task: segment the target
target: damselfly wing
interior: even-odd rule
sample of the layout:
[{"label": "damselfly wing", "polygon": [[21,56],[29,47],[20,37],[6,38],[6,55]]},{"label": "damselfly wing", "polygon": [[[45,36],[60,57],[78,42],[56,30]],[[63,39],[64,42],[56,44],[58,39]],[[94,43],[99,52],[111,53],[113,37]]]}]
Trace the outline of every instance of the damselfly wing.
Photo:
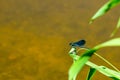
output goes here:
[{"label": "damselfly wing", "polygon": [[75,42],[69,44],[73,47],[84,47],[84,46],[86,42],[85,40],[82,40]]}]

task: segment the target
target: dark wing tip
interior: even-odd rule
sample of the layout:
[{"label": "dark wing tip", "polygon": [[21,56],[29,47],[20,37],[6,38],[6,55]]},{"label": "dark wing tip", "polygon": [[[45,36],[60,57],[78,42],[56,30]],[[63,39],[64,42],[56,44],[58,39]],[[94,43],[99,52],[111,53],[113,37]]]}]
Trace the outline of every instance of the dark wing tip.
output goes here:
[{"label": "dark wing tip", "polygon": [[80,44],[83,45],[87,42],[85,40],[81,40],[77,42],[80,46]]}]

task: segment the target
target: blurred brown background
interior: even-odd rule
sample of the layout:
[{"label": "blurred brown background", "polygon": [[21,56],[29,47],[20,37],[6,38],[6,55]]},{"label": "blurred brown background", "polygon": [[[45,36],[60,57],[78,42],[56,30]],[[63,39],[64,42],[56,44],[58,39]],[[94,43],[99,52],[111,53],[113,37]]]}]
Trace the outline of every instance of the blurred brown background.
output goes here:
[{"label": "blurred brown background", "polygon": [[[109,0],[53,0],[0,0],[0,80],[67,80],[68,78],[68,70],[72,63],[72,59],[69,57],[68,52],[70,50],[70,46],[68,44],[73,41],[78,41],[76,40],[85,39],[87,42],[86,46],[87,45],[88,47],[92,47],[100,43],[110,39],[110,33],[112,32],[116,25],[118,18],[120,15],[119,6],[116,7],[110,11],[105,15],[96,20],[93,24],[89,25],[88,23],[93,14],[106,2]],[[106,48],[99,50],[99,54],[106,58],[112,63],[120,69],[120,58],[119,47],[113,47],[111,48]],[[85,80],[86,74],[87,76],[87,71],[90,67],[85,66],[83,70],[79,73],[78,80]],[[93,80],[112,80],[105,76],[97,72],[97,73],[93,78]],[[104,65],[108,65],[102,61],[95,56],[93,56],[91,60],[99,65]],[[120,33],[120,29],[114,37],[119,37]]]}]

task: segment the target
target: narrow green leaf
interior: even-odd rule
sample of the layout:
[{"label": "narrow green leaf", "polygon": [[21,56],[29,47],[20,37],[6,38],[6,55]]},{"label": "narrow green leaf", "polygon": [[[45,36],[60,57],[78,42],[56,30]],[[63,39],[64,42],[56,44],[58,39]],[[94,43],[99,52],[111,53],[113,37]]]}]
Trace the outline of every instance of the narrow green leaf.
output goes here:
[{"label": "narrow green leaf", "polygon": [[108,68],[104,66],[99,66],[97,69],[97,70],[108,77],[109,77],[115,80],[120,80],[120,72],[117,72]]},{"label": "narrow green leaf", "polygon": [[86,80],[91,80],[96,71],[96,69],[94,68],[90,68],[90,70],[88,74],[88,76]]},{"label": "narrow green leaf", "polygon": [[95,51],[96,50],[89,50],[85,52],[78,60],[74,62],[69,70],[69,80],[75,80],[77,75],[78,75],[79,71],[82,69],[85,64],[93,54]]},{"label": "narrow green leaf", "polygon": [[113,70],[108,68],[104,66],[99,66],[89,61],[85,64],[89,66],[90,66],[90,67],[95,69],[104,75],[111,78],[115,80],[120,80],[120,72],[118,71]]},{"label": "narrow green leaf", "polygon": [[115,28],[110,37],[113,37],[114,35],[120,27],[120,18],[119,18],[116,28]]},{"label": "narrow green leaf", "polygon": [[120,3],[120,0],[111,0],[109,1],[100,8],[94,15],[91,19],[90,22],[91,23],[97,18],[103,15],[111,9]]},{"label": "narrow green leaf", "polygon": [[120,38],[117,38],[110,40],[101,44],[98,45],[93,48],[96,49],[96,50],[103,47],[107,47],[116,46],[120,46]]},{"label": "narrow green leaf", "polygon": [[[76,49],[74,48],[72,48],[69,53],[71,57],[72,57],[74,62],[69,71],[69,80],[76,80],[76,77],[79,71],[81,70],[84,65],[83,65],[84,63],[92,68],[96,69],[97,70],[101,73],[115,80],[120,80],[120,72],[118,71],[113,70],[108,68],[104,66],[99,66],[91,62],[86,60],[86,62],[85,60],[83,64],[82,61],[84,60],[80,60],[85,58],[83,57],[87,57],[88,60],[96,50],[93,49],[86,52],[82,55],[82,59],[81,56],[76,55]],[[81,62],[83,66],[81,67],[78,66],[81,66]]]}]

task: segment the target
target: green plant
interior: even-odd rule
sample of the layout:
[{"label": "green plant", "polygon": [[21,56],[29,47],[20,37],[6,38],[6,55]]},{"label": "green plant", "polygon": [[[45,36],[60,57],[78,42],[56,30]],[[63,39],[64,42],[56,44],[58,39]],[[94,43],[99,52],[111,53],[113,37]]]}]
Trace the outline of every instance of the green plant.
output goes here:
[{"label": "green plant", "polygon": [[[81,48],[81,49],[85,49],[86,50],[81,56],[77,55],[77,51],[76,47],[73,46],[69,52],[69,54],[73,59],[73,63],[69,70],[69,80],[76,80],[76,77],[83,67],[83,66],[87,65],[91,68],[90,69],[88,76],[86,80],[91,80],[93,75],[94,75],[96,71],[98,71],[104,75],[113,79],[114,80],[120,80],[120,71],[114,66],[105,59],[102,57],[98,55],[100,58],[112,66],[115,70],[113,70],[105,66],[99,66],[89,61],[89,60],[93,54],[97,54],[96,53],[100,48],[107,47],[120,46],[120,38],[115,38],[110,40],[109,40],[94,47],[90,49]],[[94,20],[103,15],[114,7],[118,5],[119,3],[120,5],[120,0],[110,0],[98,10],[96,14],[95,12],[95,15],[91,18],[90,22],[91,24]],[[120,18],[119,18],[117,26],[113,32],[112,31],[111,37],[114,36],[114,35],[120,26]]]}]

